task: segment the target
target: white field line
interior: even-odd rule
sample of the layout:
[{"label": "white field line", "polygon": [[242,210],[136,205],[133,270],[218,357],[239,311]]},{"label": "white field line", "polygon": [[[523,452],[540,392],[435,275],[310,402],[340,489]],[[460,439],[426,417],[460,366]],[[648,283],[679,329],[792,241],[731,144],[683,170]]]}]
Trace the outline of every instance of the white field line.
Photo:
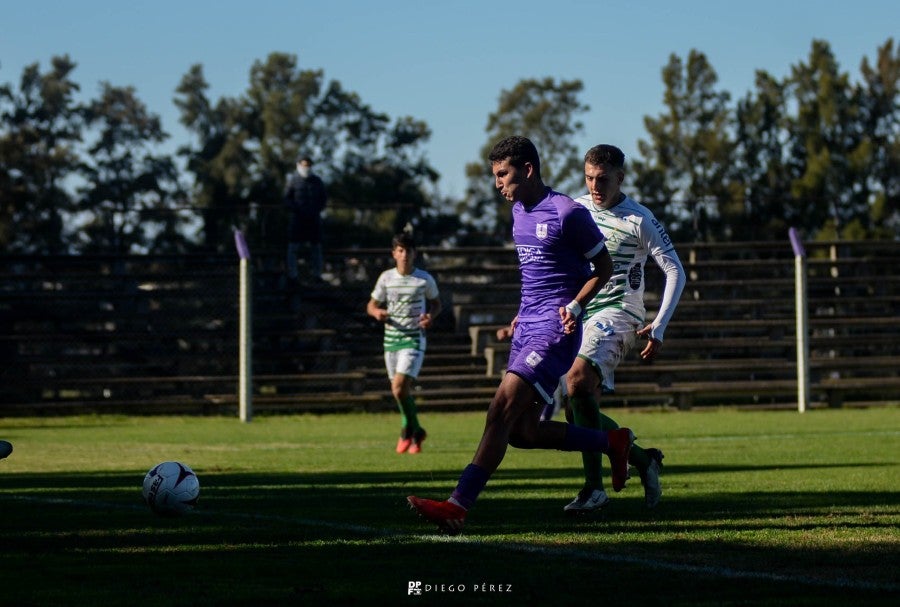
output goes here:
[{"label": "white field line", "polygon": [[[384,538],[429,541],[440,543],[458,543],[504,551],[512,551],[564,559],[577,559],[599,562],[639,566],[653,570],[662,569],[678,573],[687,573],[727,579],[750,579],[774,582],[800,584],[815,587],[827,587],[894,592],[900,591],[900,584],[881,583],[841,577],[826,579],[764,571],[745,570],[726,567],[695,565],[654,558],[605,553],[570,547],[551,547],[515,542],[494,542],[462,535],[453,537],[436,534],[412,534],[392,529],[309,518],[229,512],[194,511],[187,516],[218,517],[275,522],[319,529],[326,529]],[[14,496],[0,494],[0,499],[11,499],[43,504],[66,504],[81,507],[128,510],[145,510],[145,506],[64,498],[44,498],[28,496]]]},{"label": "white field line", "polygon": [[[697,442],[742,441],[773,441],[780,442],[786,440],[812,440],[821,438],[828,439],[835,436],[844,437],[856,436],[861,437],[894,437],[900,435],[900,430],[887,429],[883,430],[873,430],[857,431],[851,430],[820,433],[815,432],[805,433],[791,433],[739,434],[734,434],[691,436],[683,436],[665,437],[667,442],[688,444]],[[642,437],[636,436],[636,440]]]}]

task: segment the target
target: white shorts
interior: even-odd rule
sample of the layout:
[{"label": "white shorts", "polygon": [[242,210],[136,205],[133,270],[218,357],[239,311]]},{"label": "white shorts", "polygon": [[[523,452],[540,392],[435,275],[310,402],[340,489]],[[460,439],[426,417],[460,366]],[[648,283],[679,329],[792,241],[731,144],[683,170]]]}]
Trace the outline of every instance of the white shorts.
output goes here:
[{"label": "white shorts", "polygon": [[404,349],[396,351],[385,351],[384,356],[388,379],[392,379],[399,373],[413,378],[417,378],[423,364],[425,352],[421,350],[411,349]]},{"label": "white shorts", "polygon": [[624,314],[621,310],[609,309],[603,309],[584,321],[584,331],[581,345],[578,355],[591,361],[600,371],[603,388],[608,391],[614,390],[614,372],[616,368],[636,344],[636,331],[640,328],[640,324],[633,318]]}]

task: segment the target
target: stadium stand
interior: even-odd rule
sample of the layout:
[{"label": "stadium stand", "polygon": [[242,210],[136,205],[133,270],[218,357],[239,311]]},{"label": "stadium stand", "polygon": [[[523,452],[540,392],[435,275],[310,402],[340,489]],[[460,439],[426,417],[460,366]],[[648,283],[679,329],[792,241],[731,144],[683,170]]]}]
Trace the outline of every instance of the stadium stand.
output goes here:
[{"label": "stadium stand", "polygon": [[[0,414],[111,411],[151,413],[228,413],[237,410],[238,265],[236,254],[163,256],[0,256],[0,359],[5,390],[0,394]],[[794,257],[788,242],[780,243],[696,243],[678,248],[689,279],[659,359],[648,366],[632,356],[617,370],[615,395],[604,397],[603,406],[698,407],[716,405],[759,407],[797,407]],[[384,250],[327,250],[327,283],[286,290],[281,286],[280,251],[253,256],[253,399],[256,412],[393,410],[382,359],[381,326],[365,315],[365,304],[377,274],[391,262]],[[900,242],[831,242],[808,244],[807,272],[811,407],[868,406],[900,402]],[[508,344],[496,342],[495,331],[515,315],[519,285],[514,250],[505,247],[422,249],[419,261],[437,278],[445,309],[433,331],[416,394],[421,410],[485,410],[505,367]],[[647,293],[656,296],[661,275],[650,261]],[[657,301],[648,300],[651,315]]]}]

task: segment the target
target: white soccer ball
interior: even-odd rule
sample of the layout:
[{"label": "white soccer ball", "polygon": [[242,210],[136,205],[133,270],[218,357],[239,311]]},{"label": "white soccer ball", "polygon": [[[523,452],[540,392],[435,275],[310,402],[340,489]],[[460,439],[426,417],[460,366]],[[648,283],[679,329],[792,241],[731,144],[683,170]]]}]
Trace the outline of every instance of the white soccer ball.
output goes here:
[{"label": "white soccer ball", "polygon": [[167,461],[159,464],[150,469],[143,480],[142,495],[145,502],[153,512],[160,516],[171,517],[180,516],[193,508],[198,501],[200,488],[199,481],[196,475],[188,465],[174,461]]}]

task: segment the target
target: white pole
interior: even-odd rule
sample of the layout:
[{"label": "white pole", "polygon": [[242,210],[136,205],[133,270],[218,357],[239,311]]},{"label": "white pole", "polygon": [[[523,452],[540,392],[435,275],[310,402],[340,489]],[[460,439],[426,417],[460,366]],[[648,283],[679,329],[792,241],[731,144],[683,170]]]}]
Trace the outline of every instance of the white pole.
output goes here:
[{"label": "white pole", "polygon": [[239,354],[238,387],[239,417],[242,422],[250,422],[252,418],[252,345],[251,272],[249,262],[249,250],[241,232],[235,229],[235,242],[240,256],[239,299],[239,333],[238,338]]},{"label": "white pole", "polygon": [[808,307],[807,286],[807,277],[805,251],[799,236],[795,228],[790,228],[789,234],[795,256],[795,299],[796,321],[796,350],[798,387],[797,392],[798,412],[803,413],[807,409],[809,402],[809,356],[807,311]]}]

